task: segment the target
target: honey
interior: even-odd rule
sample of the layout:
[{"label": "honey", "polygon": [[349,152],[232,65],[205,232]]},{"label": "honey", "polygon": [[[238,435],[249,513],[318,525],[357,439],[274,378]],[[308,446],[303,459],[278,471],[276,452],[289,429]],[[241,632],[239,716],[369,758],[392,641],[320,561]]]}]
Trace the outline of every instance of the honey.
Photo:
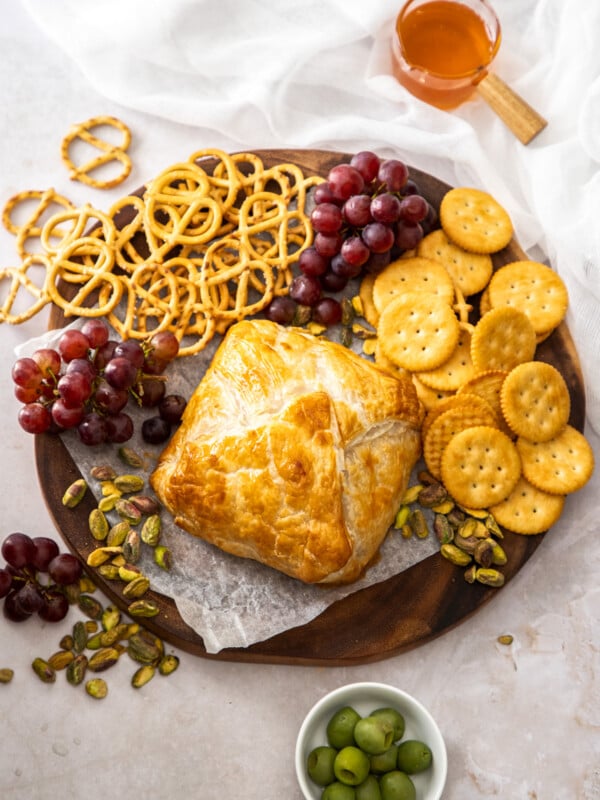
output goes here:
[{"label": "honey", "polygon": [[494,12],[483,0],[472,0],[465,2],[450,0],[410,0],[397,17],[393,49],[395,77],[413,94],[428,103],[444,108],[452,108],[470,97],[479,81],[483,78],[500,45],[500,27]]}]

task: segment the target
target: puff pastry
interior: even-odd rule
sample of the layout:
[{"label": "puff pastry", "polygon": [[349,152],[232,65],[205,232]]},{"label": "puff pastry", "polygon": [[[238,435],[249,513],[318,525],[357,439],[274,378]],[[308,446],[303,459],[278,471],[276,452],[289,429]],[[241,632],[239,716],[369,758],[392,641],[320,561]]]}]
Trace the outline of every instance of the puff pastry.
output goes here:
[{"label": "puff pastry", "polygon": [[264,320],[241,321],[229,329],[206,373],[189,400],[180,426],[165,448],[150,479],[154,490],[182,529],[236,556],[254,559],[305,583],[348,583],[358,578],[377,552],[391,524],[421,448],[420,429],[422,410],[410,376],[395,376],[340,345]]}]

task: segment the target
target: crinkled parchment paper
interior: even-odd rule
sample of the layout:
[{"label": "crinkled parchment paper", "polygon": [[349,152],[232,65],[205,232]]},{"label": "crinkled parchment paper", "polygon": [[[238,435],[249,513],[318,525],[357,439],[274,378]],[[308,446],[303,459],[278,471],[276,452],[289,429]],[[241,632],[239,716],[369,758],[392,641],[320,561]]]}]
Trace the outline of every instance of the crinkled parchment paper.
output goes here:
[{"label": "crinkled parchment paper", "polygon": [[[438,550],[437,543],[431,535],[425,539],[405,539],[396,531],[391,531],[380,549],[380,556],[359,581],[343,587],[309,586],[253,561],[232,556],[188,534],[175,526],[168,512],[162,511],[163,530],[161,542],[172,550],[173,566],[169,573],[155,565],[149,547],[141,558],[140,566],[150,579],[152,588],[173,599],[183,620],[202,637],[207,653],[216,653],[228,647],[244,647],[269,638],[287,629],[305,624],[320,614],[332,603],[358,590],[387,579]],[[100,485],[89,477],[92,466],[111,463],[119,474],[128,470],[120,459],[115,445],[85,446],[79,441],[76,431],[62,433],[63,442],[96,496],[101,498]],[[177,359],[167,370],[167,393],[177,393],[189,398],[204,373],[218,343],[214,341],[200,354]],[[143,455],[145,462],[142,472],[148,478],[164,445],[154,446],[144,443],[140,433],[142,422],[153,410],[137,408],[131,400],[126,411],[134,418],[135,435],[126,445]],[[19,348],[18,355],[30,354],[40,346],[52,346],[62,331],[52,331],[44,336],[26,343]],[[119,518],[108,515],[111,522]]]}]

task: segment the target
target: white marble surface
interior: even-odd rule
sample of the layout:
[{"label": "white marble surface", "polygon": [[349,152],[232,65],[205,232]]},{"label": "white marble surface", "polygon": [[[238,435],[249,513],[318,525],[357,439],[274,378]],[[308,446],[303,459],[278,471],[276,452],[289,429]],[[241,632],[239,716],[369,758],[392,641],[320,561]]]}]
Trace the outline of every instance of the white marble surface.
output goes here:
[{"label": "white marble surface", "polygon": [[[324,693],[344,683],[367,679],[392,683],[412,693],[433,712],[448,743],[449,764],[446,800],[498,797],[517,800],[600,799],[600,592],[597,581],[600,553],[596,536],[600,477],[598,471],[584,490],[569,499],[563,517],[519,575],[483,610],[439,639],[406,654],[371,665],[346,668],[259,666],[203,660],[182,653],[181,668],[170,680],[157,679],[137,693],[128,686],[129,665],[119,664],[110,675],[110,695],[98,704],[60,679],[53,687],[41,684],[30,670],[33,657],[52,653],[66,629],[32,620],[18,626],[0,619],[0,665],[15,669],[14,682],[0,688],[0,797],[18,800],[51,800],[57,797],[100,799],[119,793],[146,798],[301,798],[292,767],[295,736],[306,710]],[[60,141],[71,122],[100,114],[113,114],[124,118],[135,133],[132,151],[136,177],[141,180],[202,146],[229,146],[225,138],[123,109],[95,94],[82,74],[42,35],[13,0],[0,0],[3,24],[0,34],[0,204],[19,189],[56,187],[78,203],[90,199],[90,190],[70,183],[59,159]],[[42,314],[20,327],[0,326],[2,525],[0,537],[14,530],[57,537],[37,483],[31,438],[18,428],[10,378],[13,346],[45,330],[46,316]],[[0,228],[0,265],[16,264],[12,236]],[[515,637],[510,647],[497,644],[497,637],[508,632]],[[600,453],[598,437],[587,431],[596,453]],[[93,200],[106,207],[109,195],[95,195]]]}]

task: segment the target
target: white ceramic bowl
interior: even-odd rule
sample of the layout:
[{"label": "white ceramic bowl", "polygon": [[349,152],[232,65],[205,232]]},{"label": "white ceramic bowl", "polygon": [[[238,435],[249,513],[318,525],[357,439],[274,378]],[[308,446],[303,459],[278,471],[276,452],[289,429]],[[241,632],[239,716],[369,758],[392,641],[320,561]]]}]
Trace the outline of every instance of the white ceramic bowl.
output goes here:
[{"label": "white ceramic bowl", "polygon": [[362,682],[343,686],[327,694],[314,705],[303,721],[297,739],[295,755],[295,764],[297,776],[301,789],[306,800],[320,800],[323,789],[314,783],[308,775],[306,765],[309,753],[317,746],[327,744],[326,726],[335,712],[345,706],[351,706],[362,716],[366,716],[378,707],[391,707],[396,709],[404,716],[406,727],[402,740],[415,739],[425,742],[432,750],[432,765],[428,770],[411,776],[417,792],[417,800],[440,800],[447,776],[447,755],[444,740],[434,719],[421,703],[405,692],[390,685],[371,682]]}]

